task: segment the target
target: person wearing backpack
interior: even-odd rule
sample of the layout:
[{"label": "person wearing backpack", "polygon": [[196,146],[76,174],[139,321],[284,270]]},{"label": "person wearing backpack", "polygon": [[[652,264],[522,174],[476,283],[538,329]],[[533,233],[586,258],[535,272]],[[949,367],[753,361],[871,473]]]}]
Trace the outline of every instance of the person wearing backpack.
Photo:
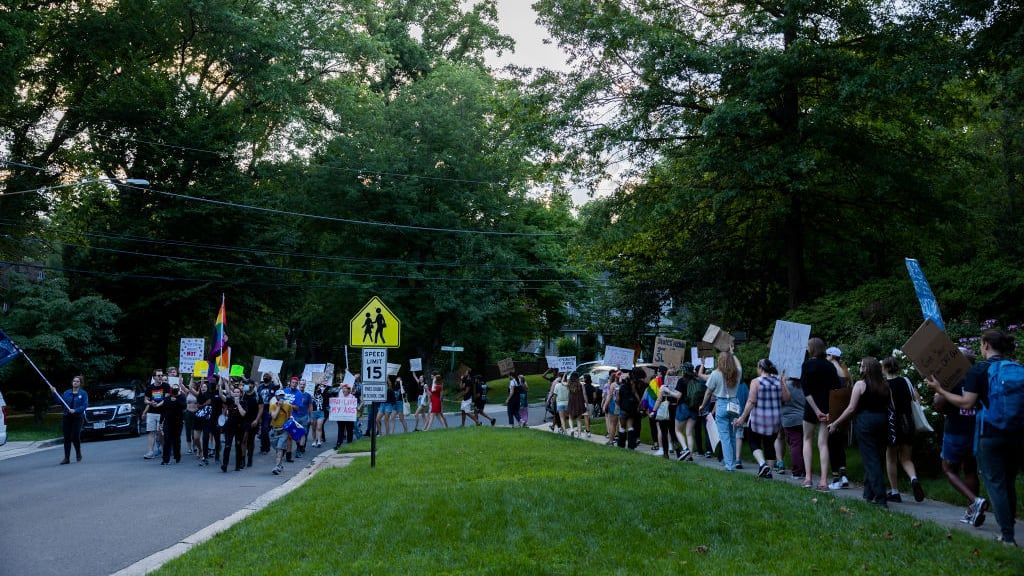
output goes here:
[{"label": "person wearing backpack", "polygon": [[982,408],[977,415],[978,437],[978,458],[983,480],[1001,532],[999,541],[1009,545],[1016,545],[1014,531],[1014,513],[1017,503],[1015,483],[1021,466],[1021,456],[1024,451],[1024,366],[1008,358],[1015,350],[1015,339],[999,330],[985,330],[981,336],[981,353],[984,359],[969,370],[964,381],[962,394],[956,394],[944,389],[934,376],[927,378],[928,385],[952,405],[969,410],[980,403]]}]

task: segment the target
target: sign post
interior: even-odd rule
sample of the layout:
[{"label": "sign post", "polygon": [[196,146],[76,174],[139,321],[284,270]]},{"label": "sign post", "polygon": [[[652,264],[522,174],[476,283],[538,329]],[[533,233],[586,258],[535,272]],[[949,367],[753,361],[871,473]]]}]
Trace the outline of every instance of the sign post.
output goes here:
[{"label": "sign post", "polygon": [[441,346],[441,351],[447,352],[451,352],[451,367],[450,372],[454,374],[455,370],[455,353],[464,351],[464,347],[459,346],[455,346],[453,341],[452,345],[446,346]]},{"label": "sign post", "polygon": [[387,376],[387,350],[383,348],[363,348],[362,355],[363,402],[371,402],[370,418],[368,428],[371,434],[371,468],[375,468],[376,439],[378,434],[376,427],[376,414],[379,402],[386,402]]}]

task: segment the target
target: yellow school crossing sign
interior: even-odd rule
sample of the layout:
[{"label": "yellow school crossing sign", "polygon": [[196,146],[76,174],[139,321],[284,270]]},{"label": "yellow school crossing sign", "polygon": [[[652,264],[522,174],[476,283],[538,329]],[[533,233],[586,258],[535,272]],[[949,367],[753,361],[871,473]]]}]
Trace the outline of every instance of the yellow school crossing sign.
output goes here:
[{"label": "yellow school crossing sign", "polygon": [[400,344],[400,321],[376,295],[353,317],[350,323],[350,346],[357,347],[382,348],[398,348]]}]

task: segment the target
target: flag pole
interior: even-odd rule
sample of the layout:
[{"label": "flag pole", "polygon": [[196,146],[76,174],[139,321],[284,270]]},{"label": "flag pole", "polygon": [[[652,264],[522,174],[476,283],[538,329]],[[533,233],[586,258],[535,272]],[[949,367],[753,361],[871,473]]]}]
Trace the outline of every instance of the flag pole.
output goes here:
[{"label": "flag pole", "polygon": [[[56,389],[49,381],[24,350],[16,344],[15,345],[18,351],[22,354],[32,367],[52,390]],[[55,394],[67,410],[71,412],[72,410],[64,400],[63,397],[58,393]]]}]

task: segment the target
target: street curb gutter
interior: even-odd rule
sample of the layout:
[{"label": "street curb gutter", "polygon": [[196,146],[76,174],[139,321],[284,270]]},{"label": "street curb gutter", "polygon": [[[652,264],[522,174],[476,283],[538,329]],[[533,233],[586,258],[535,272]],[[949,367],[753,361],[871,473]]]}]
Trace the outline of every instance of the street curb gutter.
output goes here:
[{"label": "street curb gutter", "polygon": [[341,468],[347,466],[354,458],[369,455],[369,453],[357,453],[339,454],[329,450],[327,453],[317,456],[309,465],[283,484],[265,493],[240,510],[186,537],[179,542],[147,557],[114,573],[112,576],[141,576],[155,571],[168,562],[186,553],[193,547],[209,540],[299,487],[321,470],[329,468]]}]

